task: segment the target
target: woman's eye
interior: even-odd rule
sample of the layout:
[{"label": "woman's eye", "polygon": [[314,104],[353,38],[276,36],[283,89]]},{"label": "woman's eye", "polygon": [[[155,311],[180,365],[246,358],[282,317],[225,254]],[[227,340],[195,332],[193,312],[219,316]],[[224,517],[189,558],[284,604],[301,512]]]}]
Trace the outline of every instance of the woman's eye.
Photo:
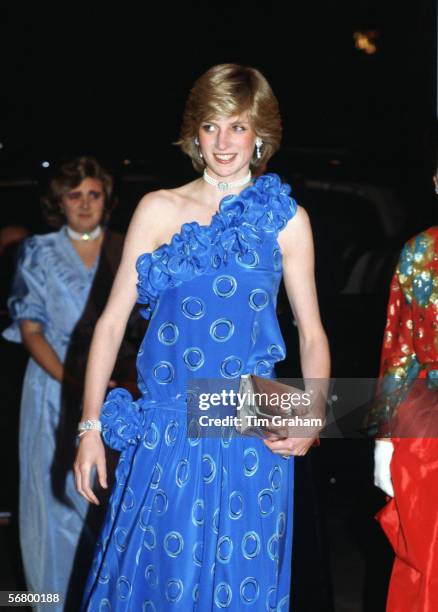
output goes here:
[{"label": "woman's eye", "polygon": [[214,130],[214,126],[211,124],[204,124],[203,126],[202,124],[202,129],[206,132],[213,132]]},{"label": "woman's eye", "polygon": [[244,126],[240,125],[235,125],[234,128],[234,130],[238,132],[242,132],[246,130],[246,128]]},{"label": "woman's eye", "polygon": [[97,199],[102,196],[101,192],[91,191],[89,195],[94,199]]},{"label": "woman's eye", "polygon": [[66,196],[69,200],[78,200],[80,197],[80,193],[78,192],[70,192],[72,193],[67,193]]}]

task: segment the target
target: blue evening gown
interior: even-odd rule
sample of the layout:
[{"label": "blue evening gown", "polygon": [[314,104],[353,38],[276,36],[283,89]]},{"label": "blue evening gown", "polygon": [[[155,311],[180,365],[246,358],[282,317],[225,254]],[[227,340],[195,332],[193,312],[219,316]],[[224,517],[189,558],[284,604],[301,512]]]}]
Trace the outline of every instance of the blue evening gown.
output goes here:
[{"label": "blue evening gown", "polygon": [[297,209],[289,187],[273,174],[262,176],[238,195],[224,197],[210,224],[201,227],[197,222],[185,223],[168,244],[138,258],[138,298],[150,323],[138,353],[137,366],[141,399],[134,401],[124,388],[110,391],[101,413],[106,444],[122,451],[107,514],[84,597],[84,609],[94,612],[127,611],[137,612],[230,610],[287,611],[289,606],[293,513],[293,460],[273,454],[259,438],[242,436],[202,437],[196,428],[188,433],[186,395],[188,378],[221,378],[228,382],[247,372],[273,378],[275,362],[285,358],[285,348],[276,315],[276,301],[282,273],[282,255],[276,238]]},{"label": "blue evening gown", "polygon": [[[58,465],[57,432],[61,415],[62,386],[30,357],[25,375],[21,400],[19,444],[20,477],[19,527],[21,548],[28,591],[42,593],[57,593],[65,600],[71,577],[75,556],[80,538],[86,538],[92,547],[95,537],[87,528],[85,522],[89,505],[76,490],[71,465],[62,482],[54,482],[65,467]],[[3,336],[10,341],[21,342],[19,321],[25,319],[39,322],[43,327],[45,337],[63,363],[67,353],[71,337],[85,307],[96,273],[98,261],[90,268],[86,267],[72,245],[64,227],[59,231],[31,237],[23,243],[10,298],[8,303],[14,323],[3,332]],[[64,606],[52,606],[50,610],[62,610]],[[80,405],[77,401],[77,419],[80,415]]]}]

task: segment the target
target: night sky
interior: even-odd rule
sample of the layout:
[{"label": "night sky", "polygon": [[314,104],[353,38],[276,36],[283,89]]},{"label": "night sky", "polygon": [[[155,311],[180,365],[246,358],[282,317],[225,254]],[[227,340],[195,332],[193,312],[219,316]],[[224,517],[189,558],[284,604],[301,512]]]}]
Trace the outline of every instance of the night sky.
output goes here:
[{"label": "night sky", "polygon": [[[2,176],[32,173],[39,161],[79,152],[92,152],[105,159],[166,159],[179,154],[171,143],[176,140],[185,98],[194,79],[213,64],[230,61],[252,65],[262,70],[279,98],[284,122],[284,150],[331,149],[349,152],[356,164],[356,174],[364,163],[375,177],[387,174],[389,182],[396,183],[408,170],[420,176],[429,160],[434,121],[435,88],[434,77],[434,1],[401,3],[390,0],[319,1],[313,2],[266,2],[262,10],[254,2],[161,4],[158,8],[149,3],[131,9],[120,3],[105,11],[92,4],[83,9],[72,3],[50,8],[16,6],[2,21],[2,105],[0,135]],[[353,37],[355,31],[376,31],[377,52],[371,56],[355,48]]]}]

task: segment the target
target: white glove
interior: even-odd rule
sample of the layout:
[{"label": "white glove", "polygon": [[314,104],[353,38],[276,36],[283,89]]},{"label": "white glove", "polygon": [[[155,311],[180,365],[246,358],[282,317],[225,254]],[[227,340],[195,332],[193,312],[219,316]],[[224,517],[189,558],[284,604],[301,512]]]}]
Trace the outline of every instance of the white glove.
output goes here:
[{"label": "white glove", "polygon": [[394,447],[391,441],[381,440],[376,440],[374,454],[374,484],[382,490],[389,496],[394,497],[394,493],[390,470],[390,466]]}]

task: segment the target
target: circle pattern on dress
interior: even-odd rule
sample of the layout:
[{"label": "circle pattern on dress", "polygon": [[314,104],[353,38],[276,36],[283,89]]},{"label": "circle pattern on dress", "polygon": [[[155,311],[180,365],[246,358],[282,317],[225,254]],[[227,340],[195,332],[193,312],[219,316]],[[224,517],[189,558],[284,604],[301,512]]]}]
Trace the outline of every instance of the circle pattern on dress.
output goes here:
[{"label": "circle pattern on dress", "polygon": [[200,567],[202,566],[203,556],[203,547],[204,545],[202,541],[199,541],[194,544],[192,556],[194,564]]},{"label": "circle pattern on dress", "polygon": [[247,559],[252,559],[256,557],[259,553],[261,548],[261,543],[260,538],[256,531],[250,531],[246,532],[242,539],[241,547],[243,556]]},{"label": "circle pattern on dress", "polygon": [[228,511],[230,518],[234,520],[239,519],[242,517],[244,510],[244,497],[240,491],[235,490],[230,494]]},{"label": "circle pattern on dress", "polygon": [[199,598],[199,585],[198,583],[193,587],[192,592],[192,598],[194,602],[197,602]]},{"label": "circle pattern on dress", "polygon": [[211,324],[210,329],[210,335],[212,339],[218,342],[225,342],[231,338],[234,332],[234,325],[232,321],[225,318],[221,318],[216,320]]},{"label": "circle pattern on dress", "polygon": [[226,608],[230,605],[232,598],[232,590],[229,584],[224,582],[220,582],[217,586],[215,590],[215,595],[214,597],[215,605],[220,608]]},{"label": "circle pattern on dress", "polygon": [[219,297],[224,298],[230,298],[236,292],[237,288],[237,281],[234,276],[228,275],[220,275],[215,278],[213,282],[213,290],[215,294]]},{"label": "circle pattern on dress", "polygon": [[275,271],[281,271],[282,267],[282,254],[279,248],[274,248],[272,255],[272,257],[273,267]]},{"label": "circle pattern on dress", "polygon": [[158,584],[158,577],[156,568],[154,564],[150,564],[146,566],[145,571],[145,578],[148,584],[151,588],[157,588]]},{"label": "circle pattern on dress", "polygon": [[273,358],[277,360],[281,360],[285,358],[285,352],[283,348],[283,347],[278,344],[273,343],[268,346],[268,352]]},{"label": "circle pattern on dress", "polygon": [[269,480],[271,485],[272,490],[276,491],[280,489],[282,478],[282,472],[281,468],[277,465],[271,469],[269,476]]},{"label": "circle pattern on dress", "polygon": [[156,545],[156,536],[154,528],[150,525],[147,525],[145,529],[143,530],[145,531],[144,546],[146,549],[150,551],[155,549]]},{"label": "circle pattern on dress", "polygon": [[122,510],[123,512],[127,512],[133,509],[135,505],[136,502],[134,493],[131,487],[126,487],[123,498],[122,505]]},{"label": "circle pattern on dress", "polygon": [[216,471],[217,469],[216,464],[213,458],[208,454],[204,454],[202,458],[202,467],[203,479],[205,483],[211,483],[214,479],[216,475]]},{"label": "circle pattern on dress", "polygon": [[198,347],[188,347],[183,354],[183,360],[188,369],[192,371],[196,371],[203,365],[205,361],[205,357],[203,351]]},{"label": "circle pattern on dress", "polygon": [[251,605],[256,602],[259,596],[260,591],[260,587],[258,581],[253,577],[248,577],[242,581],[240,587],[240,596],[241,600],[244,604]]},{"label": "circle pattern on dress", "polygon": [[127,547],[127,543],[128,533],[126,529],[121,527],[117,527],[114,533],[114,539],[116,548],[119,552],[123,552],[126,548]]},{"label": "circle pattern on dress", "polygon": [[257,251],[252,249],[248,249],[246,253],[237,252],[235,256],[235,260],[237,264],[245,268],[252,268],[256,267],[259,263],[260,259]]},{"label": "circle pattern on dress", "polygon": [[188,459],[181,459],[177,465],[176,472],[176,483],[178,487],[182,487],[187,484],[190,477],[190,465]]},{"label": "circle pattern on dress", "polygon": [[205,302],[201,298],[192,296],[188,296],[182,301],[181,308],[183,315],[190,319],[195,320],[199,319],[205,315],[206,309]]},{"label": "circle pattern on dress", "polygon": [[267,360],[263,359],[256,362],[255,372],[257,376],[266,376],[270,374],[272,370],[272,365]]},{"label": "circle pattern on dress", "polygon": [[222,376],[229,379],[235,378],[241,374],[243,367],[243,363],[241,358],[234,355],[230,355],[223,360],[221,364],[220,369]]},{"label": "circle pattern on dress", "polygon": [[143,445],[150,450],[154,449],[157,445],[160,439],[160,434],[156,425],[153,421],[146,430],[143,441]]},{"label": "circle pattern on dress", "polygon": [[153,369],[152,373],[157,383],[162,384],[169,384],[174,379],[175,375],[174,366],[168,361],[163,360],[157,363]]},{"label": "circle pattern on dress", "polygon": [[233,541],[229,536],[225,535],[220,537],[217,543],[217,549],[216,556],[217,560],[221,563],[227,563],[230,561],[233,551]]},{"label": "circle pattern on dress", "polygon": [[192,521],[194,525],[198,526],[202,526],[204,522],[204,500],[202,499],[197,499],[194,503],[192,509]]},{"label": "circle pattern on dress", "polygon": [[170,446],[174,444],[177,438],[178,433],[179,429],[179,424],[176,420],[172,420],[166,425],[165,434],[165,442],[167,446]]},{"label": "circle pattern on dress", "polygon": [[286,526],[286,516],[284,512],[280,512],[277,517],[276,526],[276,532],[279,538],[282,538],[285,532]]},{"label": "circle pattern on dress", "polygon": [[269,556],[272,560],[277,561],[279,558],[279,539],[277,533],[273,533],[275,534],[272,534],[268,541],[267,547],[267,551]]},{"label": "circle pattern on dress", "polygon": [[169,578],[166,584],[165,595],[167,600],[171,603],[177,603],[182,598],[184,589],[183,584],[181,580],[176,578]]},{"label": "circle pattern on dress", "polygon": [[161,489],[158,489],[154,495],[153,504],[154,509],[158,515],[164,514],[167,511],[169,502],[167,494]]},{"label": "circle pattern on dress", "polygon": [[260,288],[256,288],[251,291],[249,295],[249,305],[254,311],[258,312],[266,308],[269,302],[269,295],[266,290]]},{"label": "circle pattern on dress", "polygon": [[174,322],[166,321],[159,327],[158,332],[158,338],[161,343],[168,346],[175,344],[178,339],[179,335],[179,331],[177,326]]},{"label": "circle pattern on dress", "polygon": [[169,556],[174,558],[178,557],[181,553],[183,549],[184,545],[184,540],[182,535],[177,531],[171,531],[165,536],[164,541],[164,548],[166,552]]},{"label": "circle pattern on dress", "polygon": [[249,447],[244,450],[244,454],[243,469],[245,475],[249,477],[253,476],[257,472],[259,465],[259,459],[258,454],[255,448]]},{"label": "circle pattern on dress", "polygon": [[163,470],[160,464],[156,463],[154,466],[150,483],[149,488],[154,489],[158,488],[159,483],[161,479],[163,472]]},{"label": "circle pattern on dress", "polygon": [[274,506],[273,493],[271,489],[265,488],[258,493],[258,504],[261,516],[267,516],[273,512]]},{"label": "circle pattern on dress", "polygon": [[128,599],[131,593],[132,586],[129,580],[126,576],[120,576],[117,581],[116,585],[117,595],[119,599],[124,600]]}]

